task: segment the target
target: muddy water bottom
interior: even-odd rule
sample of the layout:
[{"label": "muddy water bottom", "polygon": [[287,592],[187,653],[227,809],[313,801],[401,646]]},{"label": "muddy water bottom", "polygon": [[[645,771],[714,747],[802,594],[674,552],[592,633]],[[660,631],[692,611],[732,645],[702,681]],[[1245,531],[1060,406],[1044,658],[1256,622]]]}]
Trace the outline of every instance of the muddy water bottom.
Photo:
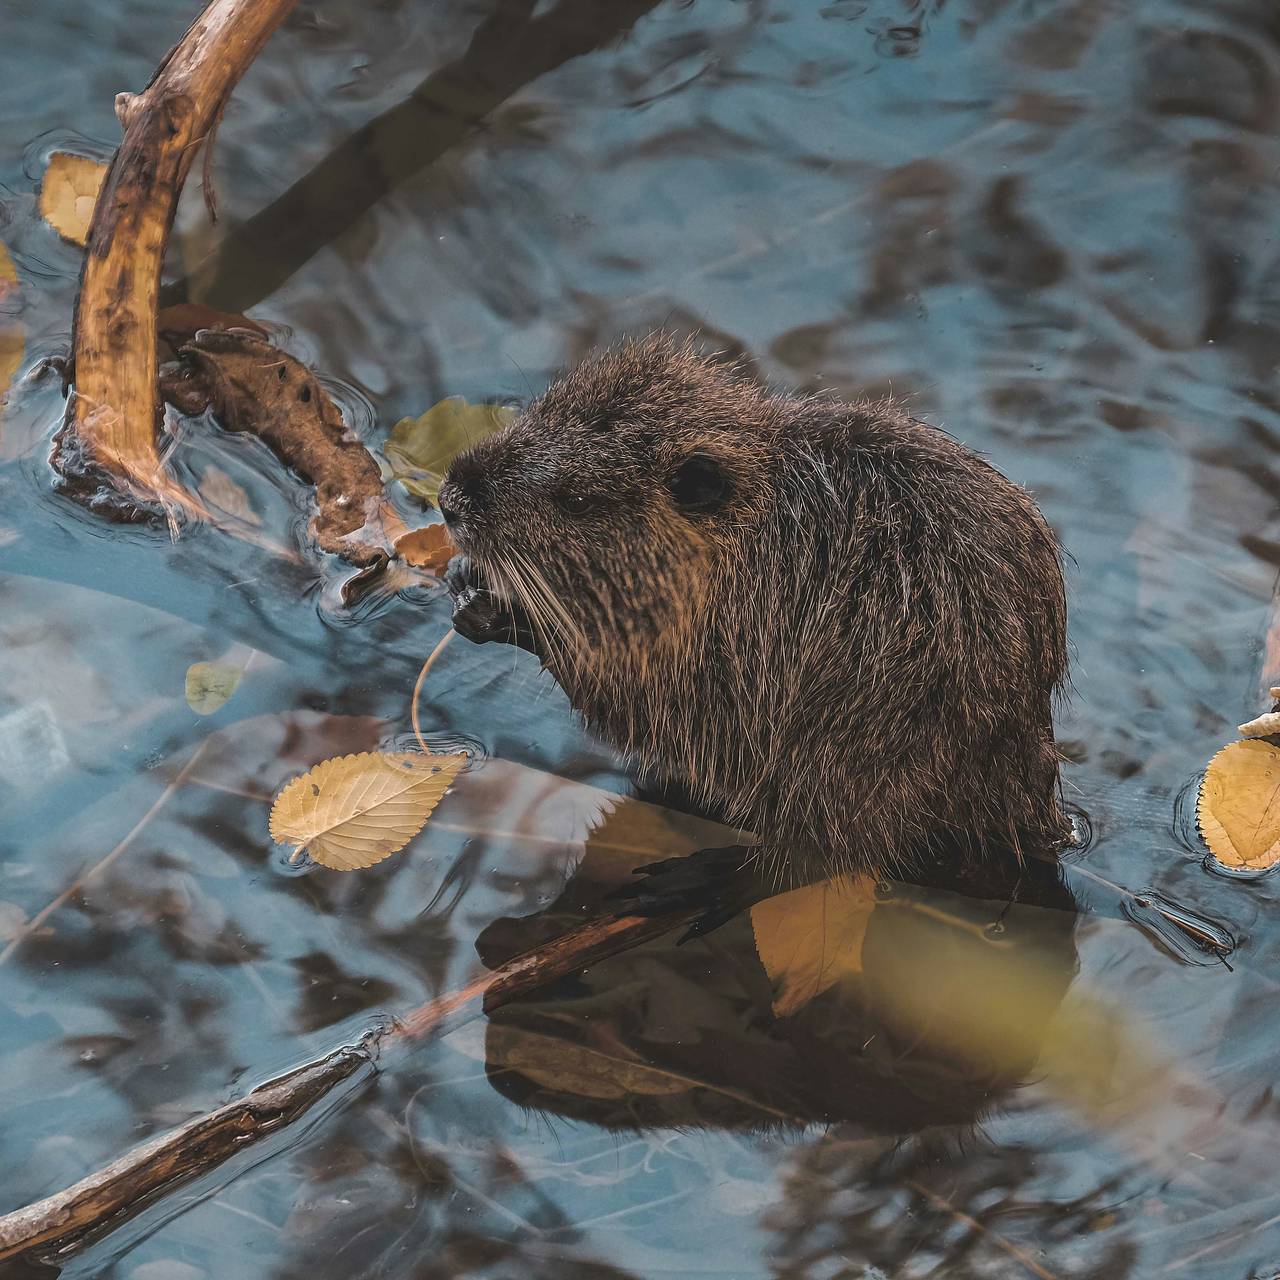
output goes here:
[{"label": "muddy water bottom", "polygon": [[[376,447],[396,421],[450,395],[519,402],[594,344],[661,324],[698,329],[784,386],[900,395],[1033,489],[1068,550],[1075,693],[1058,718],[1068,796],[1093,832],[1065,861],[1063,889],[1007,903],[892,884],[859,903],[796,904],[677,949],[669,938],[621,956],[393,1061],[293,1126],[75,1255],[11,1264],[1,1274],[166,1280],[212,1277],[883,1278],[1251,1280],[1280,1273],[1280,1194],[1274,1180],[1279,882],[1211,876],[1179,798],[1262,698],[1280,533],[1276,510],[1280,35],[1270,3],[1162,0],[1147,5],[723,2],[404,0],[370,9],[330,3],[301,6],[239,87],[221,128],[214,170],[222,219],[210,230],[194,183],[175,228],[165,295],[247,314],[330,381],[351,425]],[[140,87],[191,15],[153,0],[82,5],[10,3],[0,81],[0,234],[18,281],[0,297],[0,332],[21,335],[17,377],[0,429],[0,1212],[52,1193],[139,1142],[385,1023],[576,920],[631,866],[708,834],[635,792],[526,656],[453,643],[432,675],[425,719],[433,744],[472,751],[471,768],[409,851],[355,876],[290,865],[265,828],[275,788],[318,759],[409,742],[408,694],[449,613],[429,588],[341,605],[339,565],[282,559],[220,530],[109,526],[55,494],[45,457],[63,402],[40,361],[66,351],[81,254],[40,222],[34,194],[52,149],[110,154],[115,93]],[[196,424],[175,445],[174,468],[197,484],[212,466],[235,484],[264,541],[300,545],[306,496],[243,441]],[[819,921],[840,963],[779,983],[789,920]],[[199,717],[183,694],[195,662],[237,665],[244,674],[225,707]]]}]

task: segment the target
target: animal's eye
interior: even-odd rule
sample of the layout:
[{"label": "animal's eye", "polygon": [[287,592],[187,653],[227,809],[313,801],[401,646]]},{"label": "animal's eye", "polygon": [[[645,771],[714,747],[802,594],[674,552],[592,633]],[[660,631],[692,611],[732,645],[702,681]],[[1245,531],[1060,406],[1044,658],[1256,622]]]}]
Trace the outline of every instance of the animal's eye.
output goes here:
[{"label": "animal's eye", "polygon": [[730,480],[716,459],[706,454],[693,454],[684,460],[669,479],[668,486],[673,499],[680,509],[690,512],[712,512],[723,506],[730,493]]},{"label": "animal's eye", "polygon": [[595,498],[580,492],[569,492],[560,495],[560,503],[564,510],[570,514],[575,516],[587,513],[596,506]]}]

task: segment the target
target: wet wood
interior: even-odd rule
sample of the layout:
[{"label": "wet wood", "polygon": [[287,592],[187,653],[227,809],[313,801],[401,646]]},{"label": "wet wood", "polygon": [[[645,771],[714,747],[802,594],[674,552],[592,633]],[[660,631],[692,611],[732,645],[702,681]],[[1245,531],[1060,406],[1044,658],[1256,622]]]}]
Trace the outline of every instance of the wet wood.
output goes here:
[{"label": "wet wood", "polygon": [[379,466],[364,445],[350,433],[335,402],[314,372],[259,333],[243,329],[201,328],[179,344],[183,364],[179,373],[162,379],[161,395],[185,413],[196,414],[211,408],[224,430],[256,435],[294,472],[314,487],[318,511],[309,529],[321,549],[361,566],[383,563],[396,552],[396,543],[408,530],[387,500]]},{"label": "wet wood", "polygon": [[593,920],[414,1010],[387,1028],[255,1088],[250,1093],[139,1147],[52,1196],[0,1218],[0,1261],[35,1251],[43,1257],[70,1249],[123,1224],[169,1191],[216,1169],[237,1153],[294,1123],[345,1083],[375,1072],[377,1063],[390,1050],[444,1034],[488,1011],[542,986],[658,936],[688,922],[688,913],[657,918],[610,916]]},{"label": "wet wood", "polygon": [[46,1245],[49,1251],[64,1248],[88,1233],[121,1223],[153,1201],[160,1193],[219,1165],[240,1150],[291,1123],[341,1083],[372,1063],[368,1050],[353,1045],[262,1085],[243,1097],[139,1147],[62,1192],[0,1218],[0,1260]]},{"label": "wet wood", "polygon": [[231,91],[270,36],[296,4],[296,0],[211,0],[139,95],[120,94],[115,107],[125,133],[103,183],[91,223],[75,321],[75,389],[69,424],[95,464],[142,501],[169,503],[204,514],[202,504],[166,475],[157,445],[158,414],[156,316],[162,265],[178,199],[199,144],[207,141]]}]

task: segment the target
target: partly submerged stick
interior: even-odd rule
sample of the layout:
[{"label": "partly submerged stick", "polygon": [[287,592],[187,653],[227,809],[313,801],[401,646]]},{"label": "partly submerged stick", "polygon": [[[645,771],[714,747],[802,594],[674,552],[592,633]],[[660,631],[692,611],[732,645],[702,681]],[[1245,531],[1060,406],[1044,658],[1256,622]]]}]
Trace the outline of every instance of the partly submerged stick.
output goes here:
[{"label": "partly submerged stick", "polygon": [[147,88],[140,95],[120,94],[115,107],[125,133],[101,188],[90,228],[75,321],[75,393],[70,424],[96,464],[140,497],[203,512],[202,504],[166,475],[155,437],[158,415],[156,313],[162,265],[177,202],[198,144],[208,139],[235,84],[274,31],[293,8],[297,0],[212,0],[160,65]]},{"label": "partly submerged stick", "polygon": [[174,1187],[215,1170],[235,1154],[297,1120],[346,1081],[375,1072],[377,1059],[383,1050],[447,1032],[534,989],[667,932],[688,920],[687,913],[654,918],[611,916],[591,921],[412,1011],[385,1030],[371,1034],[255,1088],[246,1095],[138,1147],[60,1192],[0,1218],[0,1261],[40,1247],[45,1254],[74,1247],[89,1236],[119,1226]]}]

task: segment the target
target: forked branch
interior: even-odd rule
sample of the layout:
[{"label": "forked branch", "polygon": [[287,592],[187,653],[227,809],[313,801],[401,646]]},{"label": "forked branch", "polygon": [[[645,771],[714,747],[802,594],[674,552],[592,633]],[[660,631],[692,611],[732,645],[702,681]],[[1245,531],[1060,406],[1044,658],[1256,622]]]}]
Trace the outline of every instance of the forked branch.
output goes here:
[{"label": "forked branch", "polygon": [[[117,97],[116,109],[125,133],[103,183],[90,228],[75,322],[75,392],[69,425],[96,465],[140,499],[172,504],[202,513],[201,503],[166,475],[157,443],[158,413],[156,315],[162,264],[179,196],[199,144],[208,140],[235,84],[274,31],[293,8],[297,0],[212,0],[170,52],[143,93]],[[67,439],[59,443],[65,457]]]}]

